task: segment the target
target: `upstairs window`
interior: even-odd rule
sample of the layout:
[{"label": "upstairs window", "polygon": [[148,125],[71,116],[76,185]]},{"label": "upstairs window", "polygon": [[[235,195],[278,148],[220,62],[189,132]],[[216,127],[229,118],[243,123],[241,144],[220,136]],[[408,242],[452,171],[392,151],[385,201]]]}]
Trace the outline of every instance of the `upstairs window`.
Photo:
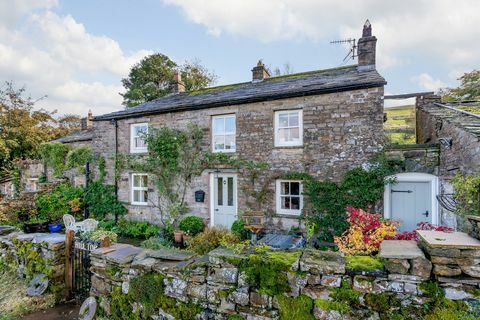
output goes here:
[{"label": "upstairs window", "polygon": [[214,152],[235,152],[236,148],[236,119],[235,115],[223,115],[221,116],[216,116],[212,117],[212,143]]},{"label": "upstairs window", "polygon": [[131,139],[130,140],[130,152],[133,153],[144,153],[148,151],[147,145],[145,141],[146,135],[147,133],[148,135],[148,124],[146,123],[140,123],[138,124],[132,124],[131,127],[130,135]]},{"label": "upstairs window", "polygon": [[281,180],[277,180],[276,186],[277,208],[277,213],[281,214],[296,215],[300,215],[303,208],[303,187],[301,181]]},{"label": "upstairs window", "polygon": [[147,205],[148,203],[148,175],[146,174],[132,174],[132,199],[131,203],[135,205]]},{"label": "upstairs window", "polygon": [[292,110],[288,111],[279,111],[275,112],[275,146],[301,146],[303,143],[303,121],[302,110]]}]

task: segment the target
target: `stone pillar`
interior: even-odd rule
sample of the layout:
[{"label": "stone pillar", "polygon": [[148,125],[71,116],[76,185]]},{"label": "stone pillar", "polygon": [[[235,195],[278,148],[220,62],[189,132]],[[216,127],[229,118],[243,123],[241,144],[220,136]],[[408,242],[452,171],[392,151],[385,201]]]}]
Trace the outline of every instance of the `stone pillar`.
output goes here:
[{"label": "stone pillar", "polygon": [[376,46],[377,38],[374,36],[372,36],[372,28],[368,19],[363,26],[362,38],[359,39],[358,44],[358,66],[359,70],[366,70],[375,69],[376,61]]}]

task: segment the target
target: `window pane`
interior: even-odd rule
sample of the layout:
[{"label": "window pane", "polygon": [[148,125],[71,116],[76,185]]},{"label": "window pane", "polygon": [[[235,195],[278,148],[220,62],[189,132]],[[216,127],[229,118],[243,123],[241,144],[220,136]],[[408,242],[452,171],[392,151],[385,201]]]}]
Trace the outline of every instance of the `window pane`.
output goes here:
[{"label": "window pane", "polygon": [[289,114],[290,115],[289,120],[289,125],[290,127],[294,126],[298,126],[299,120],[299,114],[298,112],[294,112]]},{"label": "window pane", "polygon": [[142,191],[143,199],[142,197],[142,202],[148,202],[148,192],[149,191],[146,190]]},{"label": "window pane", "polygon": [[148,128],[147,125],[143,125],[139,126],[135,126],[134,129],[135,136],[140,137],[147,133]]},{"label": "window pane", "polygon": [[140,186],[144,187],[148,187],[148,176],[146,175],[141,176],[142,178],[142,185]]},{"label": "window pane", "polygon": [[235,133],[236,130],[235,125],[235,117],[229,117],[225,118],[225,132],[228,133]]},{"label": "window pane", "polygon": [[279,114],[279,127],[288,127],[288,114],[286,113],[282,113],[284,114]]},{"label": "window pane", "polygon": [[222,134],[221,136],[214,136],[214,146],[215,150],[224,150],[225,148],[225,138]]},{"label": "window pane", "polygon": [[140,187],[141,179],[142,178],[138,175],[134,175],[133,178],[133,186],[136,187]]},{"label": "window pane", "polygon": [[225,118],[214,118],[213,123],[213,132],[217,134],[219,133],[223,133],[225,132],[224,119]]},{"label": "window pane", "polygon": [[281,182],[281,195],[288,195],[289,193],[289,183],[287,182]]},{"label": "window pane", "polygon": [[226,135],[225,138],[225,149],[235,149],[235,136],[233,135]]},{"label": "window pane", "polygon": [[299,128],[291,128],[293,129],[289,129],[290,136],[289,137],[289,141],[294,141],[299,140]]},{"label": "window pane", "polygon": [[290,197],[281,197],[281,205],[282,209],[290,209]]},{"label": "window pane", "polygon": [[290,185],[290,194],[293,195],[300,195],[300,183],[298,182],[291,182]]},{"label": "window pane", "polygon": [[278,132],[278,138],[280,142],[283,142],[287,141],[288,135],[288,130],[290,129],[279,129]]},{"label": "window pane", "polygon": [[290,198],[291,200],[291,209],[294,210],[299,210],[300,208],[300,197],[292,197]]},{"label": "window pane", "polygon": [[137,190],[134,190],[133,195],[133,202],[141,202],[140,199],[140,195],[141,191]]},{"label": "window pane", "polygon": [[217,204],[220,206],[224,205],[223,204],[223,178],[219,177],[218,179],[217,177]]},{"label": "window pane", "polygon": [[134,138],[135,149],[136,148],[145,148],[146,146],[146,141],[145,143],[144,139],[137,137],[138,138]]},{"label": "window pane", "polygon": [[228,198],[228,206],[233,206],[233,177],[228,177],[227,180]]}]

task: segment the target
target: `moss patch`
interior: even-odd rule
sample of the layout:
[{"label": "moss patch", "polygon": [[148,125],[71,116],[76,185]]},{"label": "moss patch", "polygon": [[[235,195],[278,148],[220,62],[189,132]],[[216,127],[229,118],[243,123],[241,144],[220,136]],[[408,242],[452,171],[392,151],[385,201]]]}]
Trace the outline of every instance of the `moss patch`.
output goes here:
[{"label": "moss patch", "polygon": [[287,297],[283,295],[278,295],[277,299],[279,307],[279,316],[280,320],[290,320],[295,319],[310,320],[314,320],[315,318],[313,315],[313,308],[314,304],[312,299],[310,297],[303,295],[295,298],[291,297]]},{"label": "moss patch", "polygon": [[333,301],[320,299],[315,300],[315,305],[319,307],[320,309],[328,311],[332,310],[337,311],[341,314],[346,314],[350,312],[350,306],[344,302]]},{"label": "moss patch", "polygon": [[370,271],[383,270],[384,266],[383,262],[379,259],[369,256],[347,256],[345,257],[346,261],[346,267],[348,270],[357,271]]},{"label": "moss patch", "polygon": [[352,307],[359,307],[361,304],[359,299],[361,295],[360,293],[354,290],[349,286],[348,282],[344,280],[339,288],[335,288],[331,289],[331,296],[333,300],[339,302],[344,303]]}]

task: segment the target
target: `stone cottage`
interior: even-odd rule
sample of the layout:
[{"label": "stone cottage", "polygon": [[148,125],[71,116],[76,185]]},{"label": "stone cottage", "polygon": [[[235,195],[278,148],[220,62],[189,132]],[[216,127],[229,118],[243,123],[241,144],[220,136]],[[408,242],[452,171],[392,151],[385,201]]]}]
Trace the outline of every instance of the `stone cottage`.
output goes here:
[{"label": "stone cottage", "polygon": [[[372,34],[371,24],[367,21],[363,28],[363,33],[358,43],[358,65],[272,77],[261,61],[253,68],[251,81],[232,85],[209,88],[192,92],[185,92],[180,76],[176,74],[175,93],[135,107],[99,116],[94,118],[92,147],[95,155],[104,157],[107,162],[107,182],[114,184],[114,160],[116,155],[134,155],[148,152],[141,134],[153,128],[166,126],[183,129],[191,122],[199,126],[207,133],[203,144],[206,151],[221,152],[243,159],[268,162],[271,168],[262,173],[262,178],[267,179],[273,175],[294,171],[307,173],[319,179],[338,179],[349,169],[362,165],[374,154],[383,148],[383,100],[385,80],[375,69],[375,51],[377,39]],[[191,214],[201,216],[213,226],[230,226],[240,213],[246,209],[246,196],[241,190],[247,179],[232,168],[210,168],[194,179],[187,198]],[[302,183],[297,180],[275,179],[268,186],[271,196],[267,202],[265,210],[269,212],[269,226],[286,229],[298,224],[303,204]],[[153,184],[146,173],[122,170],[118,183],[118,198],[128,204],[129,218],[155,222],[159,220],[158,212],[152,204],[156,198]],[[195,191],[203,192],[205,196],[202,202],[195,199]]]}]

